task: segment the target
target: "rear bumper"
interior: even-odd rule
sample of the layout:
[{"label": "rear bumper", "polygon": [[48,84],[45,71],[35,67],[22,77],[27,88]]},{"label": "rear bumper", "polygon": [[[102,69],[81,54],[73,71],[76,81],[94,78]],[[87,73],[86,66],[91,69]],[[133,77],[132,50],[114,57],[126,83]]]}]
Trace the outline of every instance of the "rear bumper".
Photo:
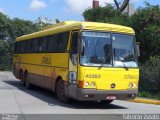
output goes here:
[{"label": "rear bumper", "polygon": [[109,96],[116,96],[116,99],[119,100],[129,100],[133,99],[137,96],[138,92],[137,88],[136,90],[102,90],[92,89],[88,89],[76,88],[76,87],[73,89],[74,88],[70,89],[70,88],[68,89],[69,97],[82,101],[91,101],[106,100],[106,97]]}]

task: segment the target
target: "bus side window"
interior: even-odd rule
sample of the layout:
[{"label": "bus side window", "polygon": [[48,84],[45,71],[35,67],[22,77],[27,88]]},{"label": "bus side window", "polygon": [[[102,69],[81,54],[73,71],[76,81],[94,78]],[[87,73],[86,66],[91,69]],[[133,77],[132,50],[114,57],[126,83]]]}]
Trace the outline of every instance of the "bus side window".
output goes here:
[{"label": "bus side window", "polygon": [[26,40],[25,45],[25,51],[24,49],[25,53],[29,53],[30,47],[30,40]]},{"label": "bus side window", "polygon": [[58,39],[57,40],[57,35],[51,35],[53,36],[49,36],[47,40],[47,51],[50,52],[56,52]]},{"label": "bus side window", "polygon": [[21,40],[19,43],[20,50],[19,51],[21,54],[23,50],[23,45]]},{"label": "bus side window", "polygon": [[28,41],[30,41],[30,48],[29,53],[33,53],[34,52],[33,39]]},{"label": "bus side window", "polygon": [[66,51],[68,43],[69,36],[69,32],[63,32],[65,33],[60,33],[58,36],[57,50],[57,51],[61,51],[62,52]]},{"label": "bus side window", "polygon": [[17,48],[16,52],[19,53],[20,53],[20,42],[17,42]]},{"label": "bus side window", "polygon": [[77,48],[78,38],[78,34],[80,33],[76,32],[73,32],[72,35],[71,48],[71,54],[77,54]]},{"label": "bus side window", "polygon": [[17,53],[18,47],[17,42],[15,42],[14,49],[14,53]]},{"label": "bus side window", "polygon": [[46,52],[47,50],[47,41],[48,37],[43,37],[41,41],[42,43],[42,52]]},{"label": "bus side window", "polygon": [[38,43],[38,39],[37,38],[33,40],[33,44],[34,48],[33,46],[33,52],[36,52],[34,53],[38,52],[38,47],[39,49]]},{"label": "bus side window", "polygon": [[39,38],[38,41],[39,45],[38,43],[38,52],[42,52],[42,50],[43,38]]}]

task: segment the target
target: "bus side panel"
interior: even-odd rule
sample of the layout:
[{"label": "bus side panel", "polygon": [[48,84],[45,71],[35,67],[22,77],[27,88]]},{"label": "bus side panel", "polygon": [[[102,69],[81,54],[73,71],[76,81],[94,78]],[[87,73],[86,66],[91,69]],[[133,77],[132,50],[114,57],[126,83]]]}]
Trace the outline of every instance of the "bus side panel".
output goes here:
[{"label": "bus side panel", "polygon": [[15,67],[14,66],[13,72],[14,70],[14,74],[18,79],[18,75],[21,69],[23,70],[23,72],[27,71],[29,76],[30,82],[35,85],[45,88],[54,90],[55,86],[55,81],[58,76],[61,77],[62,77],[63,80],[68,80],[68,60],[69,54],[67,53],[40,53],[36,54],[18,54],[14,55],[13,63]]}]

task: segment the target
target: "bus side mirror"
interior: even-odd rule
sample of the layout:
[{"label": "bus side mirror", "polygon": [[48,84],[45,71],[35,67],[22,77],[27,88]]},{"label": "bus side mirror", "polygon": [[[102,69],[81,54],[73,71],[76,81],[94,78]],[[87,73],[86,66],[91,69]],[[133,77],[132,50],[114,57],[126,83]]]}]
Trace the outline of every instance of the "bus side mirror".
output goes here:
[{"label": "bus side mirror", "polygon": [[83,51],[83,39],[81,42],[80,39],[78,39],[77,50],[78,48],[78,53],[82,53]]},{"label": "bus side mirror", "polygon": [[139,58],[140,56],[140,46],[139,48],[140,44],[138,41],[136,46],[137,48],[137,54]]}]

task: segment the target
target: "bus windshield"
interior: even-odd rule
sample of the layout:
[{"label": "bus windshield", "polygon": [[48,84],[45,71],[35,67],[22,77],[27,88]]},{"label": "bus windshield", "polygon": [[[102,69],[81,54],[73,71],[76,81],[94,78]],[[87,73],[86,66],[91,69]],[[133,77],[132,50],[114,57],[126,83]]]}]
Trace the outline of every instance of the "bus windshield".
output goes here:
[{"label": "bus windshield", "polygon": [[134,36],[130,35],[120,34],[112,34],[108,32],[91,32],[85,31],[87,32],[82,32],[82,37],[83,51],[80,56],[80,64],[86,66],[104,66],[124,67],[138,67],[137,60],[136,50],[136,46]]}]

